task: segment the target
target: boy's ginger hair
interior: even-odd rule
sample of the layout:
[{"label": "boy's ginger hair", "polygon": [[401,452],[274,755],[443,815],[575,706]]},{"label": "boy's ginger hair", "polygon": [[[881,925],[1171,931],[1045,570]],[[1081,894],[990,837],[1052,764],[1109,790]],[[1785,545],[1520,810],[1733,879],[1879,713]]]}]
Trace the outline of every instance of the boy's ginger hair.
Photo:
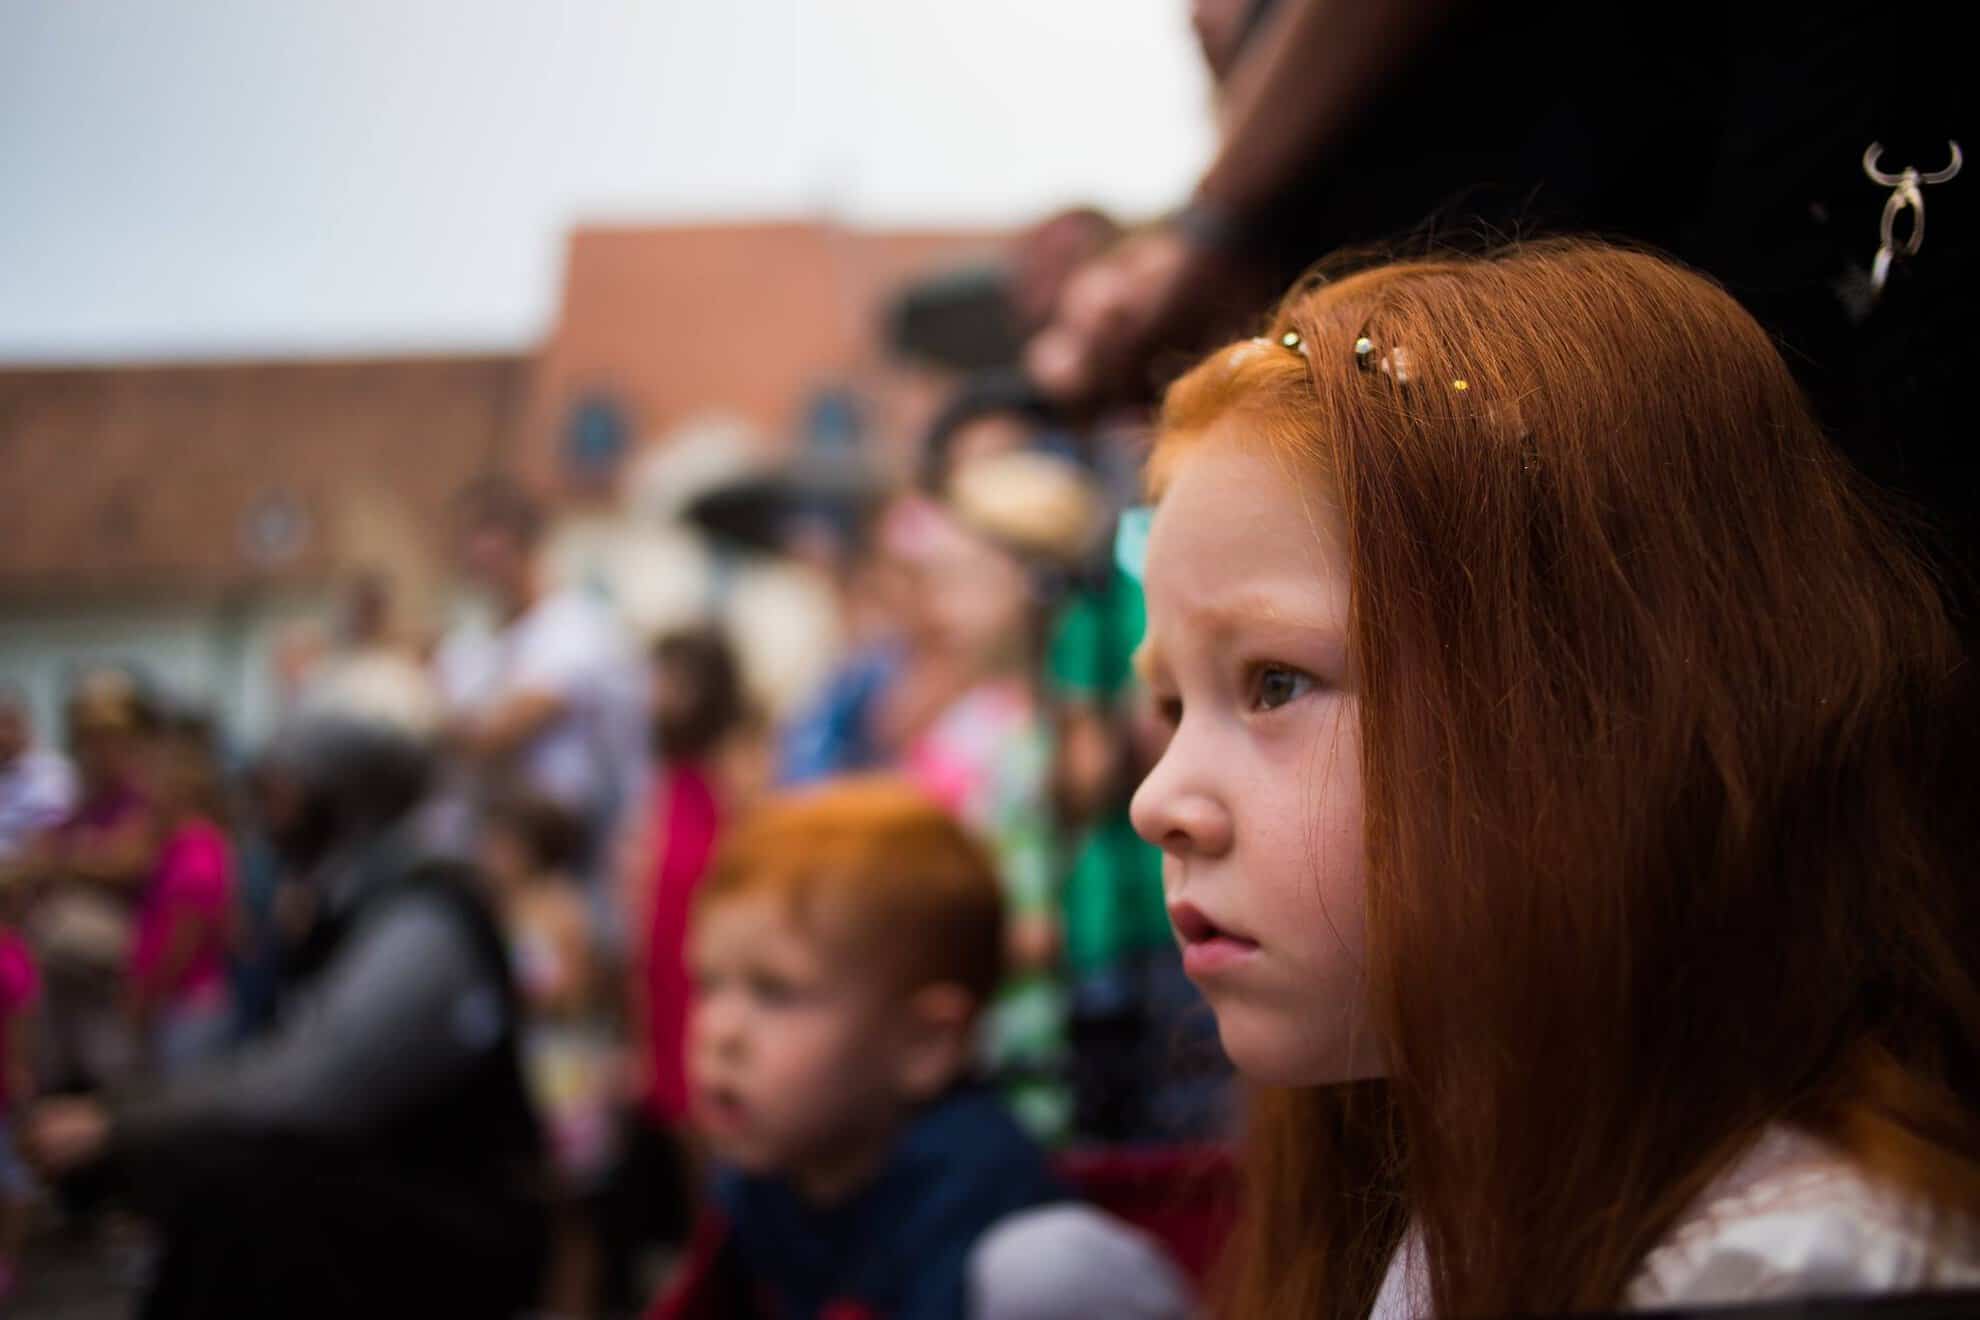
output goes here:
[{"label": "boy's ginger hair", "polygon": [[889,777],[855,777],[774,798],[745,815],[720,845],[694,904],[697,915],[737,897],[768,893],[784,899],[798,924],[832,942],[849,959],[886,966],[906,990],[940,982],[960,985],[980,1008],[995,990],[1003,972],[1004,900],[990,857],[955,820],[911,784]]}]

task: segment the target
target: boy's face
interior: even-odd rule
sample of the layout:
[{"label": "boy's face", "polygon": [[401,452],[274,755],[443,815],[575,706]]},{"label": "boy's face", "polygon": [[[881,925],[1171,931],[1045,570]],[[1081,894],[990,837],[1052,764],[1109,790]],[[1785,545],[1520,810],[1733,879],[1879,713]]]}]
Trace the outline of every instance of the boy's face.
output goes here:
[{"label": "boy's face", "polygon": [[829,1195],[839,1174],[855,1178],[884,1148],[911,1097],[903,1071],[912,1050],[909,997],[867,962],[834,955],[828,944],[800,927],[779,895],[746,893],[712,904],[698,914],[689,943],[688,963],[697,988],[688,1037],[687,1060],[695,1122],[719,1157],[751,1173],[790,1176],[802,1189]]},{"label": "boy's face", "polygon": [[1365,882],[1358,684],[1348,654],[1349,568],[1338,516],[1292,471],[1227,422],[1183,454],[1154,518],[1145,570],[1149,633],[1138,661],[1171,732],[1165,751],[1133,797],[1132,821],[1143,838],[1163,849],[1165,891],[1188,971],[1215,1010],[1226,1052],[1247,1076],[1278,1085],[1320,1085],[1376,1075],[1382,1069],[1365,996]]}]

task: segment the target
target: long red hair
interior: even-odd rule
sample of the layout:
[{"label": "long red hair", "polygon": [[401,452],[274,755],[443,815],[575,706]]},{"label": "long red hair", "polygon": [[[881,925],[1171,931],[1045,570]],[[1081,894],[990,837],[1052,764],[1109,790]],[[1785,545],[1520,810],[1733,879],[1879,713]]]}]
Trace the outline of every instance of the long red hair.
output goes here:
[{"label": "long red hair", "polygon": [[1930,572],[1825,441],[1773,343],[1735,301],[1707,280],[1640,252],[1567,242],[1520,247],[1488,258],[1398,263],[1294,290],[1263,340],[1217,352],[1170,388],[1150,479],[1207,427],[1228,417],[1295,458],[1340,507],[1349,544],[1366,815],[1370,1011],[1385,1041],[1386,1079],[1337,1088],[1256,1091],[1247,1124],[1247,1212],[1225,1266],[1232,1315],[1364,1315],[1406,1223],[1422,1232],[1435,1308],[1444,1315],[1608,1308],[1684,1207],[1768,1124],[1789,1122],[1831,1143],[1870,1173],[1947,1211],[1980,1212],[1980,1132],[1971,1103],[1980,1060],[1972,885],[1951,838],[1955,741],[1947,731],[1961,656]]}]

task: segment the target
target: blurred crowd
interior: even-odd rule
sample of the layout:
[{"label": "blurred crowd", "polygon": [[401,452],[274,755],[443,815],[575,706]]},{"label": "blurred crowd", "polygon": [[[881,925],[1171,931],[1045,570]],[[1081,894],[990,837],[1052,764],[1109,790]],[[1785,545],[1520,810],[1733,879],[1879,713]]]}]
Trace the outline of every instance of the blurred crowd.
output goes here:
[{"label": "blurred crowd", "polygon": [[[628,1310],[652,1294],[657,1248],[679,1247],[691,1218],[697,1165],[685,1055],[692,984],[685,956],[696,889],[730,825],[758,801],[852,775],[889,772],[912,786],[987,850],[1003,900],[1002,966],[973,1066],[1044,1146],[1206,1142],[1224,1131],[1227,1075],[1207,1013],[1181,974],[1163,908],[1158,854],[1126,822],[1128,793],[1158,747],[1130,666],[1141,628],[1141,593],[1115,550],[1137,460],[1130,428],[1073,430],[1017,375],[990,372],[964,382],[929,431],[911,481],[845,480],[826,492],[795,467],[746,491],[743,523],[706,533],[726,554],[795,567],[834,615],[838,657],[773,720],[718,609],[696,624],[641,638],[603,591],[560,580],[550,561],[551,517],[522,485],[494,476],[459,492],[452,534],[470,622],[424,644],[395,629],[390,578],[373,573],[350,585],[328,642],[283,648],[281,730],[267,747],[234,747],[208,717],[150,690],[140,665],[78,673],[59,729],[33,730],[22,694],[0,696],[0,972],[4,972],[9,1224],[19,1226],[35,1162],[80,1225],[109,1205],[157,1203],[192,1150],[226,1130],[254,1140],[311,1119],[347,1127],[385,1092],[452,1088],[445,1027],[413,1021],[435,997],[457,1018],[484,992],[515,996],[522,1091],[552,1167],[550,1301],[561,1314]],[[453,859],[502,947],[500,975],[410,919],[395,933],[357,921],[380,874],[426,865],[385,856]],[[194,1178],[227,1164],[208,1151]],[[256,1146],[261,1170],[285,1155]]]},{"label": "blurred crowd", "polygon": [[[1040,1147],[1186,1146],[1226,1135],[1229,1085],[1211,1021],[1180,969],[1163,904],[1159,853],[1128,824],[1127,801],[1161,744],[1132,662],[1143,626],[1135,507],[1155,385],[1177,354],[1249,323],[1316,258],[1418,225],[1449,201],[1486,231],[1597,227],[1664,244],[1727,281],[1818,364],[1844,343],[1861,358],[1893,315],[1928,325],[1943,306],[1900,272],[1879,323],[1811,273],[1842,251],[1867,260],[1879,196],[1848,175],[1750,170],[1775,102],[1829,47],[1760,42],[1760,19],[1707,33],[1674,19],[1601,63],[1567,58],[1589,34],[1552,4],[1501,25],[1427,6],[1199,0],[1193,15],[1217,88],[1222,147],[1194,196],[1159,223],[1130,227],[1088,207],[1041,219],[1014,247],[1000,311],[1024,347],[1005,367],[962,375],[902,474],[861,460],[858,438],[821,474],[812,454],[686,515],[725,563],[781,564],[829,620],[830,653],[764,654],[715,590],[693,625],[643,635],[608,589],[551,567],[556,512],[503,476],[461,491],[450,531],[477,621],[426,639],[396,621],[389,573],[352,583],[328,643],[284,655],[282,729],[266,747],[236,746],[208,715],[161,700],[139,666],[77,673],[58,729],[33,729],[22,694],[0,693],[0,1288],[4,1296],[34,1195],[78,1231],[132,1232],[156,1314],[245,1314],[276,1277],[347,1278],[449,1314],[497,1313],[531,1292],[555,1314],[625,1313],[647,1303],[697,1217],[704,1154],[691,1067],[698,892],[739,822],[805,788],[883,772],[933,805],[986,855],[1000,900],[998,964],[968,1061],[941,1076],[982,1078]],[[1817,397],[1838,429],[1923,411],[1948,353],[1910,352],[1874,381],[1815,376]],[[1668,84],[1678,41],[1688,43],[1687,136],[1641,132],[1642,96]],[[1919,446],[1901,479],[1931,496],[1933,450]],[[1853,141],[1860,123],[1774,125]],[[1713,162],[1697,190],[1676,187],[1697,152]],[[1461,101],[1466,133],[1439,133]]]}]

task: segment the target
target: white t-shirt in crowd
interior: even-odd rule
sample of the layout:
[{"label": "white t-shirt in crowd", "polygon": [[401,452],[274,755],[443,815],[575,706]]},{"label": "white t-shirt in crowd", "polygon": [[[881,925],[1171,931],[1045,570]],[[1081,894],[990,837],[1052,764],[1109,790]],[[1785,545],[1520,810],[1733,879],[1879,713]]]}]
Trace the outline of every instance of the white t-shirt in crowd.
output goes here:
[{"label": "white t-shirt in crowd", "polygon": [[8,861],[23,852],[39,833],[59,823],[76,803],[78,788],[75,773],[65,757],[51,750],[30,748],[0,768],[0,862]]},{"label": "white t-shirt in crowd", "polygon": [[309,674],[299,699],[299,708],[306,716],[333,715],[382,723],[424,739],[432,733],[439,719],[439,701],[432,673],[410,653],[387,644],[358,648],[328,657]]},{"label": "white t-shirt in crowd", "polygon": [[[1644,1260],[1625,1292],[1624,1305],[1632,1311],[1980,1288],[1980,1226],[1948,1219],[1870,1179],[1843,1155],[1806,1133],[1780,1124],[1766,1131],[1745,1156],[1715,1180]],[[1371,1320],[1427,1320],[1431,1315],[1427,1270],[1420,1238],[1413,1231],[1397,1251],[1371,1312]]]},{"label": "white t-shirt in crowd", "polygon": [[548,594],[499,632],[463,631],[448,638],[437,656],[437,680],[448,709],[455,715],[481,715],[521,693],[553,695],[561,701],[564,710],[521,751],[518,768],[528,787],[604,825],[638,800],[647,760],[648,736],[644,676],[626,631],[608,605],[573,590]]}]

